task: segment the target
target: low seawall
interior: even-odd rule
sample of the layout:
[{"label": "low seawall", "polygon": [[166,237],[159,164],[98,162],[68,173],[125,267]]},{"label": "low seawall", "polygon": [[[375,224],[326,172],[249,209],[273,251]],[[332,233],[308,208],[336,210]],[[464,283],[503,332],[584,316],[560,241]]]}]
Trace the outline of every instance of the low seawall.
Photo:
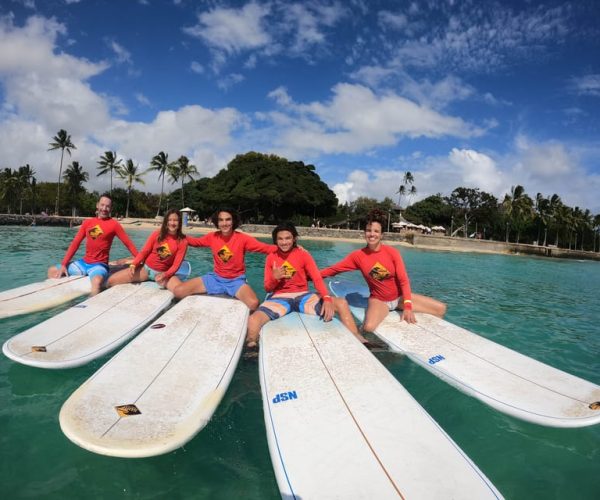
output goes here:
[{"label": "low seawall", "polygon": [[33,225],[48,226],[63,226],[68,227],[74,225],[80,225],[84,218],[76,217],[37,215],[0,214],[0,225],[12,225],[29,226]]},{"label": "low seawall", "polygon": [[596,252],[564,249],[551,246],[544,246],[525,244],[510,243],[486,240],[429,235],[415,234],[413,238],[413,244],[417,247],[442,250],[493,253],[535,255],[536,256],[590,260],[600,261],[600,253]]}]

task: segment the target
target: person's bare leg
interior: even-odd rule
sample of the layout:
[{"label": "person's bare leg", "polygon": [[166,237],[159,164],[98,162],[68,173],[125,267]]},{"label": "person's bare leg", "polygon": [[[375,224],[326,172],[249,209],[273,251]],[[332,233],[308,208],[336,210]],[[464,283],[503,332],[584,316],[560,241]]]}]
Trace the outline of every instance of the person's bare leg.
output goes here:
[{"label": "person's bare leg", "polygon": [[388,314],[389,310],[387,304],[377,299],[369,298],[367,309],[365,313],[365,319],[362,326],[363,332],[374,332],[375,330]]},{"label": "person's bare leg", "polygon": [[447,308],[446,304],[430,297],[418,294],[412,294],[412,299],[413,311],[416,312],[427,313],[438,317],[443,318],[446,312]]},{"label": "person's bare leg", "polygon": [[113,274],[109,278],[107,282],[107,287],[111,287],[119,284],[134,283],[145,281],[149,279],[147,271],[142,267],[136,269],[132,276],[129,269],[124,269]]},{"label": "person's bare leg", "polygon": [[181,284],[182,284],[182,282],[178,277],[174,276],[173,276],[167,281],[166,288],[166,289],[174,293],[175,288]]},{"label": "person's bare leg", "polygon": [[60,271],[56,266],[52,266],[48,268],[47,275],[48,278],[58,278],[60,274]]},{"label": "person's bare leg", "polygon": [[246,347],[255,347],[259,339],[261,328],[271,320],[263,311],[256,311],[251,314],[248,320],[248,324],[246,340]]},{"label": "person's bare leg", "polygon": [[337,297],[332,299],[333,301],[336,313],[338,314],[339,318],[342,323],[362,344],[368,341],[360,333],[347,303],[346,299]]},{"label": "person's bare leg", "polygon": [[236,298],[243,302],[250,310],[252,312],[256,310],[259,305],[259,301],[255,293],[249,285],[245,284],[238,290],[236,294]]},{"label": "person's bare leg", "polygon": [[197,277],[179,284],[172,290],[171,290],[177,299],[180,299],[192,294],[205,294],[206,290],[203,281],[200,277]]},{"label": "person's bare leg", "polygon": [[90,297],[96,295],[102,291],[104,281],[104,277],[101,275],[97,275],[90,278],[92,288],[91,289]]}]

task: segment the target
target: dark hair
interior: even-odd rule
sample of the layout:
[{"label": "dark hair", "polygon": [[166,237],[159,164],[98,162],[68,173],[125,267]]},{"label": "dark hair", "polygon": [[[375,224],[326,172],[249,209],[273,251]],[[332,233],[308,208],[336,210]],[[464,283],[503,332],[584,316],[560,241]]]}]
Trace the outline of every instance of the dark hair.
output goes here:
[{"label": "dark hair", "polygon": [[109,199],[111,202],[112,203],[113,201],[112,196],[108,193],[104,193],[99,196],[98,201],[102,198],[104,197]]},{"label": "dark hair", "polygon": [[380,209],[375,208],[369,211],[366,222],[365,229],[366,231],[366,226],[375,222],[379,223],[382,229],[382,231],[385,226],[385,222],[387,217],[387,213]]},{"label": "dark hair", "polygon": [[168,220],[170,215],[175,214],[178,216],[178,224],[177,231],[175,237],[179,240],[186,238],[182,231],[182,217],[177,209],[171,209],[166,212],[163,218],[160,230],[158,241],[163,241],[166,237],[168,233]]},{"label": "dark hair", "polygon": [[[297,230],[295,226],[292,222],[284,222],[279,224],[273,229],[272,234],[273,243],[277,245],[277,237],[278,233],[282,231],[286,231],[290,232],[293,236],[295,240],[298,238],[298,234]],[[294,247],[296,247],[296,241],[294,242]]]},{"label": "dark hair", "polygon": [[232,218],[232,229],[235,230],[240,226],[240,218],[238,213],[234,210],[227,208],[219,208],[213,213],[211,217],[211,221],[218,230],[218,217],[221,212],[225,212],[230,214]]}]

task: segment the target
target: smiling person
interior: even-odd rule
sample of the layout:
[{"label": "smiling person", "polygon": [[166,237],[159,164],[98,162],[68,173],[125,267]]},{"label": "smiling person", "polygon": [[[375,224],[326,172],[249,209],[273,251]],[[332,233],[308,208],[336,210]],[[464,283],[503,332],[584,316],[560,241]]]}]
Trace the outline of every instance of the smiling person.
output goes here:
[{"label": "smiling person", "polygon": [[[277,250],[267,256],[264,274],[264,289],[271,294],[249,318],[246,345],[248,351],[256,350],[261,328],[268,322],[282,317],[291,312],[297,312],[321,316],[324,321],[330,321],[337,312],[341,321],[357,338],[361,343],[366,344],[367,340],[361,336],[351,314],[346,300],[341,298],[332,298],[329,294],[313,258],[306,250],[298,248],[297,242],[298,234],[295,226],[288,222],[277,225],[271,234],[277,246]],[[318,293],[310,292],[308,286],[308,278],[312,280]]]},{"label": "smiling person", "polygon": [[212,215],[211,220],[218,230],[196,238],[187,236],[188,245],[195,247],[208,247],[212,251],[214,266],[214,271],[187,281],[177,286],[173,292],[178,299],[193,294],[205,294],[212,295],[223,294],[240,299],[252,312],[258,306],[259,301],[255,293],[246,281],[245,270],[245,252],[256,252],[266,254],[276,250],[276,246],[264,243],[244,233],[236,231],[240,224],[240,217],[235,211],[228,209],[219,209]]},{"label": "smiling person", "polygon": [[[89,276],[92,286],[91,296],[97,294],[101,289],[109,273],[109,253],[114,237],[117,236],[123,243],[134,257],[138,254],[137,249],[118,221],[111,218],[112,200],[109,195],[103,194],[97,203],[96,207],[97,215],[83,222],[67,250],[61,264],[48,268],[47,278],[58,278],[62,276],[83,275]],[[85,256],[81,259],[70,262],[84,239],[86,239]]]},{"label": "smiling person", "polygon": [[375,209],[368,214],[365,232],[366,247],[354,251],[338,263],[321,270],[321,276],[325,278],[349,271],[359,270],[366,281],[370,291],[370,295],[363,325],[363,332],[373,332],[389,312],[397,309],[402,311],[402,319],[410,323],[416,323],[414,312],[428,313],[442,318],[446,311],[446,304],[429,297],[412,293],[408,276],[401,255],[397,249],[382,243],[383,228],[387,215],[382,211]]},{"label": "smiling person", "polygon": [[182,219],[180,213],[175,209],[171,209],[165,215],[162,222],[161,228],[150,235],[145,244],[131,264],[128,269],[121,270],[110,277],[107,283],[109,287],[119,284],[146,281],[151,280],[166,288],[172,292],[189,274],[190,267],[188,262],[184,260],[188,244],[185,236],[182,231]]}]

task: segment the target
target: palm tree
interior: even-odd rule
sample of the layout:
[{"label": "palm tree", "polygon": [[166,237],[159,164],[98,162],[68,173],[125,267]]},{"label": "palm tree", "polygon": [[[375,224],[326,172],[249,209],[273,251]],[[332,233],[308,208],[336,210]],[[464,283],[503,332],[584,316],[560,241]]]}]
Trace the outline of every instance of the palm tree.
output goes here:
[{"label": "palm tree", "polygon": [[67,190],[70,196],[72,207],[72,216],[76,216],[77,201],[80,194],[84,189],[82,183],[89,181],[89,174],[83,170],[83,168],[78,161],[73,161],[71,165],[64,172],[63,179],[67,185]]},{"label": "palm tree", "polygon": [[598,215],[595,215],[593,220],[594,238],[593,250],[596,251],[595,248],[596,235],[598,235],[599,242],[598,251],[600,251],[600,214],[596,214]]},{"label": "palm tree", "polygon": [[555,245],[558,246],[559,244],[559,235],[561,232],[565,233],[569,231],[572,223],[572,212],[571,208],[561,203],[556,206],[555,216],[554,214],[556,225],[556,238]]},{"label": "palm tree", "polygon": [[[512,186],[510,195],[506,194],[502,204],[507,218],[507,226],[509,222],[516,228],[517,232],[516,243],[519,243],[520,237],[520,233],[526,223],[530,221],[533,217],[534,212],[533,207],[533,201],[525,192],[525,191],[522,185]],[[507,228],[507,242],[508,240],[508,226]]]},{"label": "palm tree", "polygon": [[139,165],[134,165],[134,164],[132,159],[128,159],[125,164],[125,166],[118,170],[118,176],[125,180],[127,185],[127,199],[126,212],[125,217],[128,218],[129,216],[129,212],[130,198],[133,184],[136,182],[141,184],[145,184],[142,177],[146,172],[138,172]]},{"label": "palm tree", "polygon": [[24,166],[19,167],[18,171],[15,172],[16,176],[16,182],[15,186],[17,191],[17,195],[19,199],[19,213],[22,214],[23,202],[24,197],[26,192],[30,191],[31,181],[35,173],[28,163]]},{"label": "palm tree", "polygon": [[414,181],[414,178],[411,172],[409,171],[408,171],[404,174],[403,179],[403,184],[405,185],[409,185],[407,184],[413,185]]},{"label": "palm tree", "polygon": [[10,168],[5,168],[0,174],[0,198],[4,200],[6,204],[6,213],[11,213],[12,207],[16,204],[15,200],[18,189],[18,172],[14,171]]},{"label": "palm tree", "polygon": [[117,152],[107,151],[100,157],[100,161],[96,162],[100,165],[98,168],[99,172],[97,176],[103,175],[110,172],[110,190],[109,192],[112,197],[113,179],[113,171],[119,174],[120,172],[122,159],[117,159]]},{"label": "palm tree", "polygon": [[400,204],[401,202],[401,197],[405,195],[406,193],[406,186],[404,185],[400,185],[396,194],[398,194],[398,207],[400,210],[401,206]]},{"label": "palm tree", "polygon": [[[416,186],[412,185],[409,191],[408,196],[409,200],[414,196],[417,194],[417,190]],[[409,203],[410,205],[410,200]]]},{"label": "palm tree", "polygon": [[170,165],[169,172],[169,176],[174,184],[176,182],[181,179],[181,188],[182,204],[182,208],[185,206],[184,201],[184,183],[186,179],[193,180],[193,175],[198,173],[196,166],[189,163],[189,160],[186,156],[182,155],[178,160]]},{"label": "palm tree", "polygon": [[169,168],[168,155],[161,151],[151,159],[150,166],[147,171],[157,171],[159,174],[159,178],[161,181],[161,190],[158,207],[157,214],[157,218],[160,214],[160,211],[163,193],[164,191],[164,179],[168,169]]},{"label": "palm tree", "polygon": [[56,136],[52,138],[53,142],[49,143],[50,148],[47,150],[49,151],[57,149],[61,149],[61,159],[60,163],[58,180],[56,201],[55,208],[55,215],[59,215],[60,188],[62,173],[63,160],[65,149],[71,157],[71,149],[76,149],[76,147],[71,141],[71,137],[64,129],[60,129]]},{"label": "palm tree", "polygon": [[[561,200],[560,196],[555,193],[549,198],[548,211],[548,222],[550,227],[555,226],[556,219],[559,208],[562,204],[562,200]],[[546,246],[546,234],[545,232],[544,241],[544,246]],[[558,242],[558,228],[556,238]]]}]

